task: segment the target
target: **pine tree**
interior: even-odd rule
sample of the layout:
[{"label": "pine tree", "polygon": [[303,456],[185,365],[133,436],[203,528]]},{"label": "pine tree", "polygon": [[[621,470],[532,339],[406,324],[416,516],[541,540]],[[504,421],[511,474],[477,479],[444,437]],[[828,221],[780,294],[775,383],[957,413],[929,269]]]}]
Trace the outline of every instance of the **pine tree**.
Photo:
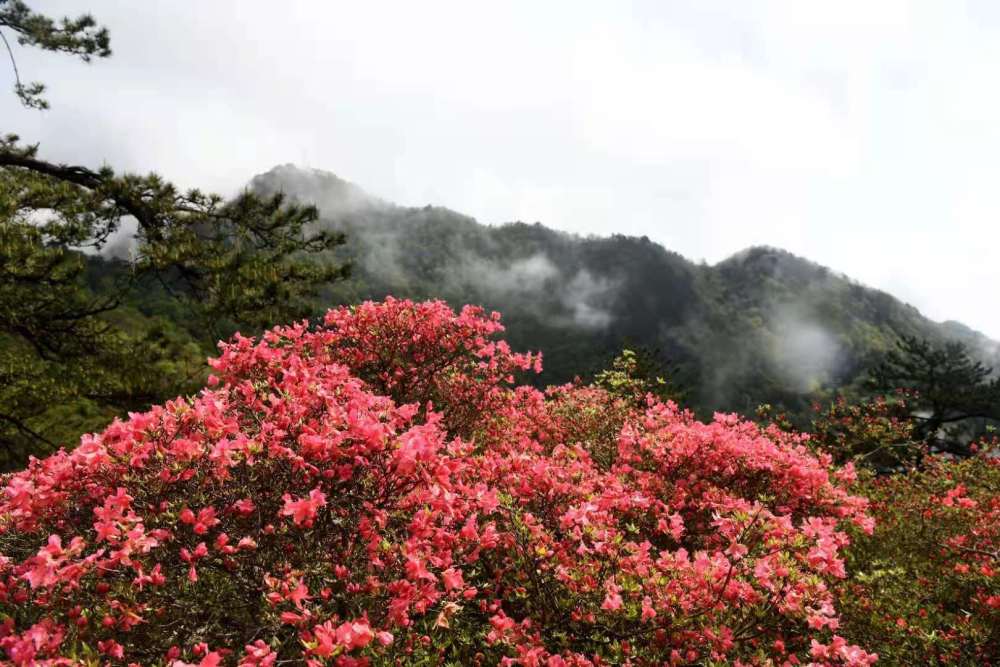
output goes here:
[{"label": "pine tree", "polygon": [[904,337],[898,342],[897,349],[889,351],[870,372],[869,387],[884,394],[903,389],[908,395],[916,436],[938,449],[965,455],[970,437],[959,432],[973,420],[1000,420],[1000,379],[993,376],[992,370],[973,358],[965,346],[957,341],[938,344],[915,337]]},{"label": "pine tree", "polygon": [[[40,159],[38,145],[25,145],[14,135],[0,138],[0,451],[0,466],[24,461],[25,456],[74,441],[82,430],[100,427],[114,414],[140,409],[190,389],[210,343],[240,328],[253,330],[311,315],[313,299],[322,286],[347,276],[348,266],[330,261],[328,252],[345,242],[343,235],[318,230],[316,207],[289,204],[280,193],[265,198],[247,191],[230,201],[198,190],[183,192],[158,175],[117,174],[113,169],[59,164]],[[109,33],[88,15],[57,21],[34,12],[20,0],[0,0],[0,33],[12,30],[20,44],[73,55],[86,60],[110,55]],[[160,297],[180,321],[187,322],[187,333],[163,327],[136,310],[138,294]],[[22,84],[12,55],[18,97],[27,107],[46,108],[42,83]],[[134,229],[127,260],[101,259],[109,243]]]}]

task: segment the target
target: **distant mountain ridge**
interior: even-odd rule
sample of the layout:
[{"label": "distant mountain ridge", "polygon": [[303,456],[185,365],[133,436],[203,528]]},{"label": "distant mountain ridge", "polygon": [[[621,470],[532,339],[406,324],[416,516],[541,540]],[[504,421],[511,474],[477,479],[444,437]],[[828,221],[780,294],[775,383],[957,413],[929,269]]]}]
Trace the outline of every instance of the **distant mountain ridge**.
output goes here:
[{"label": "distant mountain ridge", "polygon": [[422,299],[442,298],[455,305],[474,302],[503,313],[510,343],[524,349],[541,349],[545,354],[545,383],[562,382],[600,368],[624,344],[654,349],[680,366],[681,381],[691,387],[693,405],[701,411],[724,410],[750,411],[765,401],[800,415],[811,400],[857,389],[869,364],[904,334],[940,340],[961,340],[988,363],[998,360],[998,343],[958,322],[933,323],[913,307],[884,292],[861,285],[846,276],[777,248],[753,246],[713,265],[698,264],[642,236],[583,237],[520,221],[491,227],[443,207],[401,207],[365,193],[362,189],[326,171],[283,165],[252,178],[250,188],[262,194],[281,192],[302,203],[313,203],[321,210],[321,225],[347,232],[347,250],[339,258],[354,262],[354,279],[325,293],[328,304],[392,295]]}]

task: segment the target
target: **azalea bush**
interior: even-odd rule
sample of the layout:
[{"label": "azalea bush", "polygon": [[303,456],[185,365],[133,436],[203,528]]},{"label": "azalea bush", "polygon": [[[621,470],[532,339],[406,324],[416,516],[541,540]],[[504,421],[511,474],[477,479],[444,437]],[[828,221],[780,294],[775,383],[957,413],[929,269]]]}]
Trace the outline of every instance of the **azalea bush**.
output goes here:
[{"label": "azalea bush", "polygon": [[[844,553],[849,577],[837,581],[835,594],[840,603],[842,633],[853,641],[877,649],[884,664],[1000,665],[1000,459],[997,439],[983,440],[969,448],[973,455],[965,460],[929,452],[927,446],[915,436],[906,392],[898,392],[891,397],[877,397],[854,404],[840,398],[824,408],[817,406],[808,441],[814,450],[829,452],[836,462],[850,461],[861,471],[852,487],[855,493],[870,499],[869,512],[876,522],[873,533],[850,528],[851,543]],[[758,416],[786,431],[793,426],[763,405]]]},{"label": "azalea bush", "polygon": [[851,577],[839,583],[844,632],[855,641],[877,647],[888,664],[944,664],[985,665],[1000,664],[1000,459],[995,458],[996,442],[981,443],[981,453],[966,460],[951,460],[928,455],[922,468],[903,475],[865,475],[857,490],[870,498],[877,525],[873,534],[856,534],[846,557]]},{"label": "azalea bush", "polygon": [[[852,402],[840,395],[826,405],[817,402],[812,405],[813,412],[808,429],[808,444],[815,451],[829,454],[837,465],[850,463],[857,467],[880,472],[903,472],[918,466],[927,452],[927,445],[916,436],[908,404],[911,394],[901,390],[890,396],[878,396]],[[797,429],[787,414],[777,411],[771,404],[762,404],[756,409],[756,421],[793,433]]]},{"label": "azalea bush", "polygon": [[113,423],[107,429],[3,479],[0,498],[0,646],[12,664],[314,665],[429,664],[607,665],[612,664],[872,664],[872,648],[845,639],[836,594],[846,573],[843,554],[851,530],[863,536],[873,528],[865,499],[849,492],[855,473],[810,450],[805,436],[723,415],[705,424],[672,403],[575,384],[543,391],[519,383],[524,374],[540,370],[540,356],[513,352],[501,339],[500,317],[469,306],[457,314],[441,302],[387,301],[330,311],[321,325],[276,327],[257,340],[239,336],[222,345],[205,390]]},{"label": "azalea bush", "polygon": [[889,396],[877,396],[868,400],[851,403],[841,396],[825,407],[814,405],[815,415],[809,430],[811,443],[834,456],[836,463],[852,462],[856,465],[883,472],[901,472],[920,464],[927,451],[927,445],[916,435],[909,405],[910,394],[902,392]]}]

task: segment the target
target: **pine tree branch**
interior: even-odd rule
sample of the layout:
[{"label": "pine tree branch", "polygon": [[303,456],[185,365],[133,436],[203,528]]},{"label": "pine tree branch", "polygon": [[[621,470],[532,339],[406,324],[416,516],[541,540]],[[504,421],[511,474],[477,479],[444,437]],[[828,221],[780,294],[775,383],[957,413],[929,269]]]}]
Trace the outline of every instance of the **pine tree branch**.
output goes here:
[{"label": "pine tree branch", "polygon": [[19,420],[11,416],[1,413],[0,414],[0,419],[10,424],[21,433],[48,445],[54,449],[58,447],[56,444],[42,435],[36,432]]}]

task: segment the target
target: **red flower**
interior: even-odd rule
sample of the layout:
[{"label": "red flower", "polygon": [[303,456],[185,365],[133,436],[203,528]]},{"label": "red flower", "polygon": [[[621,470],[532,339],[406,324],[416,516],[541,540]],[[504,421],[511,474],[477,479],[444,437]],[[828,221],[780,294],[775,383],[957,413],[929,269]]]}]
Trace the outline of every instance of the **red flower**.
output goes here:
[{"label": "red flower", "polygon": [[278,515],[284,516],[291,516],[295,524],[302,527],[311,527],[320,508],[326,505],[326,496],[320,489],[316,488],[309,492],[309,497],[296,499],[286,493],[283,497],[284,505]]}]

